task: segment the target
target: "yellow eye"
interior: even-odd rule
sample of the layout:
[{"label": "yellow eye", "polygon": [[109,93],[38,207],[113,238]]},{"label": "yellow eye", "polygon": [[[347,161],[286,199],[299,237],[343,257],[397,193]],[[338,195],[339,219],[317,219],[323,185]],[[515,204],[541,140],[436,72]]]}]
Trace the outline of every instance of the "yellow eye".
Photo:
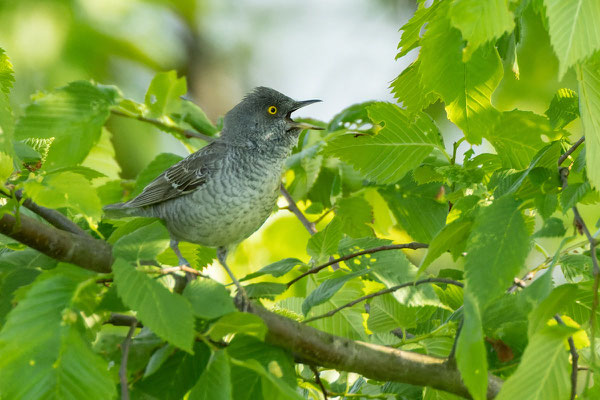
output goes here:
[{"label": "yellow eye", "polygon": [[277,107],[273,106],[270,106],[267,111],[268,111],[269,114],[274,115],[277,113]]}]

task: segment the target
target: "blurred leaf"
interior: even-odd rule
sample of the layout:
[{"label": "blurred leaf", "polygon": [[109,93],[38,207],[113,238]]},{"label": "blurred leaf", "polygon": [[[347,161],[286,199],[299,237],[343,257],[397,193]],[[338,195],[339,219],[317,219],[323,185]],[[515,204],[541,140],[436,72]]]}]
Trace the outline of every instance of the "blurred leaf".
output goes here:
[{"label": "blurred leaf", "polygon": [[394,96],[407,110],[412,112],[421,110],[436,102],[439,98],[439,95],[430,90],[428,90],[423,86],[419,69],[420,67],[420,60],[417,60],[410,65],[392,82],[390,87]]},{"label": "blurred leaf", "polygon": [[389,332],[397,328],[408,329],[416,327],[418,307],[408,307],[402,304],[391,294],[386,295],[378,296],[370,302],[369,315],[367,322],[369,330],[375,333],[382,332]]},{"label": "blurred leaf", "polygon": [[243,361],[235,359],[231,359],[231,363],[237,366],[243,367],[251,370],[258,374],[262,377],[262,392],[265,399],[297,400],[303,400],[304,398],[293,389],[267,370],[256,360],[245,360]]},{"label": "blurred leaf", "polygon": [[552,215],[556,209],[558,205],[558,195],[554,194],[538,194],[535,199],[535,205],[537,209],[540,214],[544,219],[548,219]]},{"label": "blurred leaf", "polygon": [[102,130],[99,141],[93,146],[81,166],[88,167],[112,179],[119,179],[120,177],[121,168],[115,158],[115,150],[111,141],[112,135],[106,128],[102,128]]},{"label": "blurred leaf", "polygon": [[544,221],[543,227],[534,234],[533,237],[563,237],[566,233],[566,229],[562,220],[558,218],[549,218]]},{"label": "blurred leaf", "polygon": [[565,213],[574,206],[582,200],[592,190],[589,182],[582,182],[578,183],[569,184],[565,189],[563,189],[560,195],[560,201],[563,213]]},{"label": "blurred leaf", "polygon": [[185,77],[177,78],[177,73],[175,70],[166,72],[160,72],[156,74],[151,83],[145,96],[145,104],[148,108],[149,112],[148,117],[158,117],[179,111],[182,101],[180,97],[186,94],[187,90],[187,86]]},{"label": "blurred leaf", "polygon": [[429,22],[427,30],[420,43],[422,47],[420,55],[421,63],[420,70],[422,78],[422,83],[425,88],[440,94],[446,105],[446,109],[449,119],[462,129],[469,143],[480,144],[498,117],[498,111],[491,105],[490,98],[492,93],[498,85],[503,75],[502,65],[496,49],[490,45],[482,47],[475,51],[467,63],[463,63],[463,41],[460,31],[452,27],[448,16],[450,11],[448,2],[442,2],[434,18]]},{"label": "blurred leaf", "polygon": [[577,93],[574,91],[566,88],[562,88],[557,91],[545,113],[549,120],[551,125],[555,129],[561,129],[563,128],[572,121],[579,117],[579,99]]},{"label": "blurred leaf", "polygon": [[589,279],[591,276],[592,264],[592,260],[590,256],[582,254],[566,254],[560,257],[558,262],[560,265],[566,280],[574,284],[578,277],[584,277]]},{"label": "blurred leaf", "polygon": [[342,230],[342,221],[338,218],[334,218],[327,226],[325,229],[314,234],[308,241],[306,251],[312,258],[318,262],[327,256],[334,254],[343,235]]},{"label": "blurred leaf", "polygon": [[464,219],[454,221],[449,224],[444,226],[440,232],[432,239],[426,255],[419,268],[419,273],[421,273],[436,259],[449,249],[454,256],[455,256],[463,252],[466,246],[466,241],[469,236],[473,224],[472,220]]},{"label": "blurred leaf", "polygon": [[78,326],[78,314],[71,304],[82,280],[89,277],[86,272],[64,270],[62,274],[44,275],[45,279],[38,279],[25,296],[11,312],[0,334],[0,389],[4,398],[9,399],[42,398],[79,399],[110,399],[116,396],[115,385],[107,372],[108,366],[106,362],[92,351],[89,344],[82,335]]},{"label": "blurred leaf", "polygon": [[60,173],[47,175],[40,181],[39,177],[34,180],[27,181],[24,185],[25,194],[38,204],[50,208],[56,208],[69,207],[75,212],[96,221],[100,219],[102,213],[100,200],[95,190],[89,181],[81,175],[73,172],[62,172]]},{"label": "blurred leaf", "polygon": [[189,302],[178,294],[172,293],[164,286],[144,273],[137,270],[121,258],[117,258],[112,267],[119,296],[123,299],[123,302],[133,310],[137,311],[137,316],[145,326],[149,328],[160,337],[172,344],[192,354],[194,334],[194,326],[193,309]]},{"label": "blurred leaf", "polygon": [[0,152],[0,186],[4,186],[5,181],[9,178],[13,171],[13,160],[11,156],[3,152]]},{"label": "blurred leaf", "polygon": [[168,247],[169,241],[169,233],[161,222],[156,221],[148,225],[143,226],[136,230],[123,236],[114,243],[113,254],[115,258],[119,257],[127,261],[134,262],[142,260],[152,260],[166,248]]},{"label": "blurred leaf", "polygon": [[208,333],[212,340],[221,340],[224,336],[232,334],[242,334],[255,337],[262,341],[267,333],[267,327],[261,318],[253,314],[240,312],[234,312],[223,316],[216,322],[212,325]]},{"label": "blurred leaf", "polygon": [[195,316],[199,318],[211,320],[236,311],[233,301],[230,294],[223,285],[211,279],[198,278],[186,285],[182,295],[190,301]]},{"label": "blurred leaf", "polygon": [[249,298],[253,299],[264,298],[269,299],[273,299],[280,294],[282,294],[287,289],[287,285],[283,283],[271,282],[260,282],[245,286],[246,292]]},{"label": "blurred leaf", "polygon": [[373,222],[373,218],[372,209],[369,203],[362,197],[350,197],[341,199],[336,202],[335,214],[342,220],[342,231],[352,238],[364,237],[373,235],[373,230],[367,225]]},{"label": "blurred leaf", "polygon": [[202,109],[192,102],[188,100],[182,99],[181,108],[179,117],[181,121],[185,122],[192,126],[195,130],[201,133],[208,135],[213,135],[219,131],[212,123],[208,118]]},{"label": "blurred leaf", "polygon": [[415,167],[436,147],[442,148],[437,128],[429,116],[423,113],[410,114],[406,111],[392,104],[386,103],[376,103],[368,108],[369,116],[373,123],[385,125],[376,135],[363,134],[355,135],[350,133],[338,136],[329,142],[324,152],[328,155],[337,157],[353,166],[362,172],[366,178],[382,184],[395,182],[401,178],[411,169]]},{"label": "blurred leaf", "polygon": [[336,271],[329,279],[325,281],[307,296],[302,305],[302,311],[304,315],[308,314],[312,307],[322,304],[333,297],[337,291],[341,289],[344,284],[350,280],[364,275],[370,271],[365,269],[349,273],[341,270]]},{"label": "blurred leaf", "polygon": [[575,0],[544,0],[549,27],[550,41],[559,60],[559,80],[563,77],[569,67],[588,58],[598,50],[600,50],[600,27],[597,23],[600,18],[600,3],[595,1]]},{"label": "blurred leaf", "polygon": [[131,194],[131,199],[141,193],[146,186],[168,168],[180,161],[183,157],[170,153],[161,153],[154,158],[137,176],[134,189]]},{"label": "blurred leaf", "polygon": [[488,375],[488,367],[486,350],[483,341],[484,337],[482,328],[481,313],[479,308],[478,301],[473,295],[467,285],[464,296],[464,319],[463,326],[457,340],[456,358],[458,368],[461,374],[462,378],[470,393],[475,400],[483,400],[487,398],[486,396]]},{"label": "blurred leaf", "polygon": [[0,150],[7,152],[10,156],[14,155],[14,151],[12,147],[13,141],[14,119],[10,103],[9,96],[14,83],[14,72],[10,61],[4,50],[0,47]]},{"label": "blurred leaf", "polygon": [[[33,282],[40,273],[39,269],[27,268],[23,265],[15,265],[15,269],[11,271],[3,271],[0,275],[0,326],[4,326],[6,317],[13,307],[14,296],[14,292],[18,289]],[[7,265],[3,263],[4,259],[0,256],[0,263],[2,263],[2,269],[5,269]]]},{"label": "blurred leaf", "polygon": [[113,232],[107,241],[113,245],[122,237],[131,233],[145,226],[153,223],[159,220],[155,218],[135,217],[128,220],[117,228]]},{"label": "blurred leaf", "polygon": [[206,368],[192,389],[188,397],[191,400],[228,400],[232,399],[232,392],[231,369],[229,362],[229,358],[225,350],[220,350],[212,353],[210,360]]},{"label": "blurred leaf", "polygon": [[565,284],[557,287],[544,299],[529,314],[528,337],[531,338],[537,333],[542,330],[547,326],[548,321],[552,319],[559,311],[573,302],[578,288],[577,285],[571,284]]},{"label": "blurred leaf", "polygon": [[533,400],[561,400],[569,397],[570,387],[570,370],[568,356],[564,343],[568,336],[572,335],[577,329],[561,325],[546,326],[530,338],[529,344],[515,373],[506,381],[497,397],[498,400],[506,400],[518,398],[525,398]]},{"label": "blurred leaf", "polygon": [[46,94],[38,95],[32,103],[26,108],[23,116],[18,120],[15,130],[15,138],[18,140],[30,138],[54,138],[44,164],[45,170],[81,163],[100,138],[102,127],[109,115],[109,106],[115,104],[120,95],[116,88],[94,84],[86,81],[77,81]]},{"label": "blurred leaf", "polygon": [[250,274],[239,280],[242,281],[253,279],[260,276],[267,275],[271,275],[275,277],[280,277],[284,275],[298,265],[305,265],[302,261],[296,258],[285,258],[287,259],[280,260],[274,263],[268,265],[260,269],[259,271]]},{"label": "blurred leaf", "polygon": [[[577,76],[579,83],[580,109],[586,141],[585,148],[585,156],[587,175],[590,182],[595,189],[600,189],[600,62],[591,63],[585,64],[577,68]],[[597,19],[588,20],[599,34],[595,37],[600,37],[600,25],[594,23]],[[600,15],[600,3],[588,2],[583,7],[592,7],[592,3]],[[580,27],[573,26],[572,29],[580,29]],[[564,3],[571,3],[573,0],[569,0]],[[589,18],[592,16],[588,15],[583,18]]]},{"label": "blurred leaf", "polygon": [[452,3],[450,10],[450,16],[453,26],[462,32],[462,37],[468,42],[466,47],[463,51],[463,60],[468,60],[474,51],[484,44],[494,41],[500,37],[506,32],[511,32],[515,27],[514,17],[505,0],[458,0]]},{"label": "blurred leaf", "polygon": [[158,370],[172,354],[174,351],[175,347],[170,344],[165,344],[153,353],[146,366],[143,377],[145,378],[149,376],[158,371]]}]

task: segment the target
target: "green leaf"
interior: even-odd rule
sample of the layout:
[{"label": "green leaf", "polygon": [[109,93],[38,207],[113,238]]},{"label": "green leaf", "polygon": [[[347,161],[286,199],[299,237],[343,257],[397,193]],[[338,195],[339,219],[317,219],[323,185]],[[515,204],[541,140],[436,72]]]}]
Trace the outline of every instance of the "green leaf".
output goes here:
[{"label": "green leaf", "polygon": [[238,312],[233,312],[222,317],[212,325],[209,331],[210,338],[214,340],[219,340],[225,336],[231,334],[242,334],[256,337],[263,341],[268,329],[261,318],[253,314]]},{"label": "green leaf", "polygon": [[209,362],[206,368],[200,377],[198,381],[191,391],[188,398],[191,400],[228,400],[232,399],[232,391],[231,368],[229,362],[229,358],[225,350],[221,350],[213,353]]},{"label": "green leaf", "polygon": [[187,93],[187,86],[185,77],[177,78],[177,72],[173,70],[166,72],[160,72],[156,74],[151,83],[145,96],[145,103],[148,108],[150,117],[159,117],[164,114],[168,114],[179,111],[182,100],[179,98]]},{"label": "green leaf", "polygon": [[337,291],[341,289],[344,284],[350,280],[364,275],[370,271],[366,269],[349,273],[342,271],[337,271],[327,280],[320,285],[306,297],[302,305],[302,312],[306,316],[312,307],[322,304],[333,297]]},{"label": "green leaf", "polygon": [[557,91],[552,100],[549,107],[545,113],[549,120],[551,125],[555,129],[561,129],[563,128],[572,121],[579,117],[579,99],[577,93],[574,91],[566,88],[562,88]]},{"label": "green leaf", "polygon": [[463,51],[463,60],[468,60],[473,52],[483,44],[494,41],[502,36],[506,32],[510,32],[515,28],[514,17],[509,8],[506,0],[457,0],[452,3],[450,10],[450,16],[453,26],[462,32],[462,36],[468,43],[466,47]]},{"label": "green leaf", "polygon": [[63,269],[59,274],[47,273],[36,281],[26,295],[10,313],[7,320],[0,333],[0,389],[3,399],[27,399],[31,398],[60,399],[107,399],[114,398],[116,394],[115,386],[108,372],[108,364],[92,351],[91,347],[80,331],[81,321],[76,309],[72,309],[72,303],[83,280],[87,279],[91,276],[83,271]]},{"label": "green leaf", "polygon": [[377,103],[375,102],[366,102],[352,105],[334,116],[328,126],[328,131],[334,131],[346,128],[346,129],[361,130],[362,126],[369,123],[368,113],[367,111],[370,106]]},{"label": "green leaf", "polygon": [[382,295],[377,297],[370,302],[370,307],[369,316],[367,322],[369,330],[375,333],[382,332],[389,332],[398,328],[407,329],[416,327],[417,319],[417,313],[420,309],[416,307],[408,307],[402,304],[391,294]]},{"label": "green leaf", "polygon": [[497,397],[497,400],[510,400],[518,398],[525,398],[529,400],[562,400],[569,397],[570,389],[570,369],[568,355],[565,345],[565,340],[575,333],[577,329],[561,325],[546,326],[531,338],[516,372],[506,381]]},{"label": "green leaf", "polygon": [[78,164],[82,162],[100,138],[102,127],[109,115],[109,106],[115,104],[117,99],[120,95],[114,87],[99,85],[84,81],[77,81],[47,94],[39,95],[34,100],[25,110],[25,114],[19,119],[15,129],[15,139],[20,140],[30,138],[52,139],[51,146],[45,161],[44,168],[49,169]]},{"label": "green leaf", "polygon": [[463,41],[460,31],[452,27],[448,17],[449,9],[449,2],[442,2],[435,16],[428,25],[427,30],[421,41],[422,50],[420,54],[422,83],[425,88],[440,94],[446,105],[446,109],[449,119],[462,129],[469,143],[480,144],[482,137],[485,137],[498,118],[498,111],[492,106],[490,101],[491,95],[499,83],[503,75],[502,65],[497,50],[491,45],[480,47],[465,64],[462,60],[463,48]]},{"label": "green leaf", "polygon": [[202,109],[192,102],[188,100],[182,99],[181,107],[180,112],[180,117],[181,121],[185,122],[192,126],[195,130],[201,133],[208,135],[213,135],[219,131],[212,123],[208,118]]},{"label": "green leaf", "polygon": [[475,400],[482,400],[486,399],[488,372],[487,356],[484,344],[484,337],[482,327],[481,311],[476,298],[467,290],[465,290],[464,299],[464,320],[462,329],[458,338],[456,354],[457,364],[463,380],[469,391]]},{"label": "green leaf", "polygon": [[211,279],[199,278],[186,285],[183,294],[190,302],[195,316],[204,319],[214,319],[236,311],[233,301],[230,294],[223,285]]},{"label": "green leaf", "polygon": [[95,189],[88,180],[81,175],[76,173],[67,171],[59,173],[46,175],[43,179],[37,178],[27,181],[24,186],[25,194],[38,204],[50,208],[55,208],[68,207],[76,213],[81,214],[85,217],[95,221],[100,220],[102,212],[100,200]]},{"label": "green leaf", "polygon": [[434,147],[442,148],[439,136],[439,131],[429,116],[419,112],[412,114],[392,104],[386,103],[376,103],[368,108],[369,117],[374,124],[385,125],[376,135],[357,135],[350,133],[338,136],[330,141],[324,151],[328,155],[340,158],[362,172],[366,178],[381,184],[394,183],[404,176],[407,172],[421,163]]},{"label": "green leaf", "polygon": [[565,284],[555,288],[539,305],[530,312],[529,316],[528,333],[528,337],[531,338],[537,333],[547,326],[548,321],[552,319],[555,314],[574,301],[578,288],[576,284]]},{"label": "green leaf", "polygon": [[592,260],[590,256],[582,254],[564,254],[558,262],[567,281],[572,283],[576,283],[578,277],[585,277],[589,278],[591,276],[590,272],[592,269]]},{"label": "green leaf", "polygon": [[396,57],[396,59],[404,56],[411,50],[417,47],[419,44],[423,25],[427,23],[431,19],[441,1],[435,1],[427,8],[424,1],[418,3],[417,9],[411,19],[404,25],[401,28],[402,33],[401,40],[398,46],[400,50]]},{"label": "green leaf", "polygon": [[334,218],[327,226],[325,229],[311,236],[307,244],[307,252],[314,260],[321,260],[328,256],[334,254],[343,235],[342,230],[342,221],[338,218]]},{"label": "green leaf", "polygon": [[280,294],[286,291],[287,285],[283,283],[271,282],[260,282],[245,286],[246,292],[249,298],[253,299],[264,298],[269,299],[273,299]]},{"label": "green leaf", "polygon": [[371,236],[373,235],[373,231],[368,224],[373,222],[372,206],[362,197],[349,197],[341,199],[336,202],[335,214],[342,220],[342,231],[348,235],[348,236],[357,238]]},{"label": "green leaf", "polygon": [[168,247],[169,243],[169,234],[167,230],[161,222],[157,221],[146,225],[120,238],[114,243],[113,254],[115,258],[119,257],[125,260],[133,262],[144,260],[152,260]]},{"label": "green leaf", "polygon": [[549,218],[544,221],[544,225],[541,229],[534,233],[533,237],[563,237],[566,233],[566,229],[562,220],[558,218]]},{"label": "green leaf", "polygon": [[174,351],[175,347],[170,344],[165,344],[153,353],[145,367],[143,379],[153,374],[158,371],[160,367],[164,364]]},{"label": "green leaf", "polygon": [[[585,155],[587,176],[590,182],[595,189],[600,189],[600,62],[585,64],[577,68],[577,76],[579,83],[580,110],[585,138]],[[600,10],[600,3],[590,2],[586,2],[592,4]],[[600,30],[600,25],[593,22],[596,30]]]},{"label": "green leaf", "polygon": [[402,106],[411,112],[420,111],[425,108],[434,103],[439,99],[439,95],[430,90],[426,89],[421,82],[420,67],[420,60],[417,60],[409,66],[391,83],[390,87],[394,96]]},{"label": "green leaf", "polygon": [[181,156],[170,153],[162,153],[157,156],[139,173],[135,183],[135,187],[131,194],[131,199],[141,193],[144,188],[152,181],[168,168],[183,159]]},{"label": "green leaf", "polygon": [[0,152],[0,185],[4,185],[5,181],[9,178],[13,171],[13,160],[11,156],[3,152]]},{"label": "green leaf", "polygon": [[296,258],[287,258],[278,261],[274,263],[268,265],[253,273],[250,274],[239,280],[242,281],[253,279],[260,276],[267,275],[271,275],[275,277],[280,277],[284,275],[298,265],[305,265],[302,261]]},{"label": "green leaf", "polygon": [[481,210],[475,222],[467,243],[467,253],[465,267],[466,292],[468,292],[478,300],[480,307],[485,307],[491,300],[500,295],[509,287],[523,266],[526,257],[529,251],[529,236],[523,215],[519,209],[520,203],[508,196],[497,199],[489,206]]},{"label": "green leaf", "polygon": [[570,184],[561,192],[560,197],[560,201],[563,213],[565,213],[583,199],[587,194],[591,192],[591,187],[590,182],[582,182]]},{"label": "green leaf", "polygon": [[194,339],[194,326],[193,309],[189,302],[180,295],[171,292],[161,284],[144,273],[138,271],[121,258],[117,258],[112,267],[119,296],[127,306],[136,311],[138,317],[142,323],[163,339],[184,350],[191,353]]},{"label": "green leaf", "polygon": [[13,144],[14,117],[11,108],[9,96],[14,82],[14,72],[10,61],[4,50],[0,47],[0,151],[6,151],[9,155],[14,156]]},{"label": "green leaf", "polygon": [[463,219],[453,221],[449,224],[444,226],[440,232],[435,236],[431,242],[426,255],[421,264],[418,273],[422,273],[429,265],[446,251],[449,250],[454,254],[459,254],[463,252],[466,245],[466,241],[469,236],[473,224],[473,220]]},{"label": "green leaf", "polygon": [[499,122],[486,138],[491,142],[502,161],[502,166],[506,168],[521,169],[527,168],[534,156],[547,144],[543,139],[544,135],[548,140],[555,140],[562,134],[554,131],[547,118],[527,111],[513,110],[515,111],[503,112]]},{"label": "green leaf", "polygon": [[120,177],[121,168],[115,158],[115,150],[111,140],[112,135],[106,128],[102,128],[102,130],[99,141],[93,146],[82,164],[82,166],[88,167],[103,174],[103,175],[113,179],[119,179]]},{"label": "green leaf", "polygon": [[569,67],[588,58],[600,49],[600,27],[597,23],[600,18],[600,3],[595,1],[579,0],[544,0],[549,27],[550,41],[559,60],[559,80],[563,77]]},{"label": "green leaf", "polygon": [[298,400],[303,400],[304,398],[293,389],[272,373],[268,371],[256,360],[244,360],[244,361],[231,358],[230,360],[231,364],[249,369],[260,375],[262,378],[262,391],[264,399]]}]

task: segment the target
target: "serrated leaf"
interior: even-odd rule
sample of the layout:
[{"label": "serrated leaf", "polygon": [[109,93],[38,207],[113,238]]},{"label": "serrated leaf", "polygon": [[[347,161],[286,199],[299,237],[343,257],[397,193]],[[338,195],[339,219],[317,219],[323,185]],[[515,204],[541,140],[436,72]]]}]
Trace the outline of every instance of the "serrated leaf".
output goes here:
[{"label": "serrated leaf", "polygon": [[145,96],[145,104],[149,111],[149,116],[154,117],[160,117],[161,115],[179,111],[182,100],[179,98],[187,93],[187,86],[185,77],[177,78],[177,72],[173,70],[166,72],[160,72],[156,74],[151,83]]},{"label": "serrated leaf", "polygon": [[117,99],[120,95],[114,87],[98,85],[85,81],[77,81],[38,97],[26,108],[23,116],[19,119],[15,128],[15,139],[20,140],[30,138],[53,138],[52,144],[45,161],[43,168],[48,169],[78,164],[82,162],[99,139],[102,127],[109,115],[109,106],[115,104]]},{"label": "serrated leaf", "polygon": [[592,260],[590,256],[582,254],[566,254],[560,257],[558,262],[560,265],[565,278],[568,282],[575,283],[578,277],[590,277],[591,275],[590,271],[592,270]]},{"label": "serrated leaf", "polygon": [[349,273],[342,271],[337,271],[327,280],[320,285],[306,297],[302,305],[302,311],[304,315],[308,314],[312,307],[322,304],[330,299],[335,295],[337,291],[341,289],[344,284],[350,280],[364,275],[370,271],[365,269]]},{"label": "serrated leaf", "polygon": [[169,243],[169,234],[167,230],[161,222],[157,221],[146,225],[122,237],[115,242],[113,250],[114,257],[119,257],[132,262],[143,260],[152,260],[168,247]]},{"label": "serrated leaf", "polygon": [[102,128],[102,130],[99,141],[93,146],[82,164],[82,166],[90,168],[101,173],[105,176],[111,179],[120,179],[121,168],[115,158],[115,150],[111,140],[112,134],[106,128]]},{"label": "serrated leaf", "polygon": [[563,189],[560,195],[560,201],[563,213],[565,213],[579,202],[592,190],[589,182],[582,182],[578,183],[569,184],[565,189]]},{"label": "serrated leaf", "polygon": [[108,368],[107,363],[92,351],[90,345],[83,337],[78,327],[78,316],[71,303],[82,280],[89,276],[78,271],[61,270],[60,274],[48,275],[36,282],[10,314],[0,333],[0,388],[3,398],[10,399],[40,398],[74,400],[84,398],[100,400],[114,398],[116,394],[115,385],[107,372]]},{"label": "serrated leaf", "polygon": [[561,325],[556,325],[543,328],[531,338],[516,372],[506,381],[497,397],[497,400],[510,400],[518,398],[525,398],[533,400],[562,400],[568,398],[570,390],[570,369],[567,351],[564,344],[567,337],[573,334],[577,329]]},{"label": "serrated leaf", "polygon": [[190,301],[195,316],[199,318],[211,320],[236,311],[233,301],[230,294],[222,284],[210,279],[199,278],[186,285],[182,295]]},{"label": "serrated leaf", "polygon": [[219,340],[225,336],[231,334],[243,334],[255,337],[262,341],[267,333],[267,327],[261,318],[253,314],[238,312],[233,312],[222,317],[212,325],[208,333],[211,339],[215,340]]},{"label": "serrated leaf", "polygon": [[253,273],[250,274],[239,280],[242,281],[253,279],[260,276],[267,275],[271,275],[275,277],[280,277],[284,275],[298,265],[305,265],[302,261],[296,258],[287,258],[278,261],[274,263],[268,265]]},{"label": "serrated leaf", "polygon": [[154,158],[137,176],[134,189],[131,194],[131,198],[136,196],[153,180],[168,168],[183,159],[181,156],[170,153],[161,153]]},{"label": "serrated leaf", "polygon": [[538,231],[534,233],[533,237],[563,237],[566,233],[566,229],[562,220],[558,218],[549,218],[544,221],[544,225]]},{"label": "serrated leaf", "polygon": [[435,16],[428,25],[427,30],[421,41],[420,68],[423,86],[427,89],[440,94],[446,105],[447,117],[462,129],[468,141],[473,144],[480,144],[482,137],[485,137],[498,118],[498,111],[492,106],[490,101],[491,95],[499,83],[503,75],[502,65],[498,53],[494,46],[488,45],[478,48],[466,64],[462,61],[463,47],[463,40],[459,30],[452,27],[448,15],[450,11],[448,2],[442,2]]},{"label": "serrated leaf", "polygon": [[365,102],[351,105],[334,116],[328,126],[328,131],[334,131],[345,128],[348,129],[359,130],[365,124],[369,123],[369,119],[367,110],[372,105],[377,103],[376,102],[371,102]]},{"label": "serrated leaf", "polygon": [[546,110],[545,114],[548,118],[552,127],[556,129],[561,129],[579,116],[579,99],[577,94],[575,91],[565,88],[560,88],[552,99],[548,109]]},{"label": "serrated leaf", "polygon": [[213,135],[219,131],[212,123],[208,118],[202,109],[192,102],[188,100],[183,99],[180,109],[180,117],[181,121],[185,122],[192,126],[195,130],[201,133],[208,135]]},{"label": "serrated leaf", "polygon": [[466,47],[463,51],[463,59],[468,60],[473,52],[483,44],[493,41],[501,36],[506,32],[511,32],[515,25],[512,12],[510,11],[506,0],[458,0],[452,3],[450,10],[450,15],[453,26],[462,32],[462,37],[468,42]]},{"label": "serrated leaf", "polygon": [[434,147],[442,147],[439,137],[439,131],[429,116],[419,112],[412,114],[392,104],[386,103],[376,103],[368,108],[369,117],[374,124],[383,124],[383,128],[375,135],[366,134],[362,135],[346,134],[338,136],[329,142],[324,151],[327,155],[337,157],[353,166],[364,174],[366,178],[382,184],[396,182],[401,178],[411,169],[415,167],[431,152]]},{"label": "serrated leaf", "polygon": [[403,107],[410,111],[420,111],[439,100],[439,95],[430,90],[426,89],[421,82],[420,67],[420,60],[417,60],[410,65],[391,83],[390,87],[393,95]]},{"label": "serrated leaf", "polygon": [[232,400],[232,391],[231,368],[229,362],[229,358],[225,350],[220,350],[213,353],[207,366],[196,384],[192,389],[188,398],[191,400]]},{"label": "serrated leaf", "polygon": [[81,175],[76,173],[67,171],[59,173],[46,175],[41,182],[36,179],[25,182],[24,187],[25,194],[38,204],[50,208],[56,208],[67,207],[71,209],[76,213],[80,214],[94,221],[98,221],[101,217],[102,212],[100,200],[95,189],[87,179]]},{"label": "serrated leaf", "polygon": [[249,298],[254,299],[263,298],[272,300],[277,296],[282,293],[286,291],[287,285],[283,283],[271,282],[260,282],[244,286],[246,291]]},{"label": "serrated leaf", "polygon": [[396,59],[404,56],[411,50],[415,48],[419,45],[422,27],[431,19],[441,1],[435,1],[427,8],[425,2],[419,2],[417,9],[414,14],[408,22],[400,28],[402,32],[401,40],[398,46],[400,50],[396,57]]},{"label": "serrated leaf", "polygon": [[[591,63],[585,64],[577,68],[577,76],[579,83],[580,109],[581,116],[585,138],[585,159],[587,175],[590,182],[595,189],[600,189],[600,62]],[[588,2],[594,4],[600,11],[600,3]],[[600,31],[600,25],[596,24],[595,29]]]},{"label": "serrated leaf", "polygon": [[314,234],[309,240],[307,244],[307,252],[314,260],[321,260],[325,257],[334,254],[343,235],[342,230],[342,221],[338,218],[334,218],[327,226],[325,229]]},{"label": "serrated leaf", "polygon": [[578,62],[585,60],[600,49],[600,27],[597,23],[600,18],[600,2],[585,0],[544,0],[549,29],[550,41],[559,60],[559,79],[562,79],[568,68]]},{"label": "serrated leaf", "polygon": [[491,300],[500,295],[509,287],[523,266],[529,250],[529,236],[523,215],[519,209],[519,202],[508,196],[497,199],[489,206],[482,209],[476,219],[467,243],[467,252],[465,268],[466,292],[470,292],[479,302],[480,307],[485,307]]},{"label": "serrated leaf", "polygon": [[188,301],[178,294],[172,293],[164,286],[144,273],[137,270],[122,258],[118,258],[112,266],[119,295],[127,306],[136,311],[141,322],[160,337],[172,344],[188,352],[192,352],[194,333],[194,320],[192,307]]},{"label": "serrated leaf", "polygon": [[367,322],[368,329],[374,333],[389,332],[398,328],[407,329],[416,327],[418,307],[408,307],[402,304],[391,294],[387,294],[382,296],[378,296],[370,302],[369,315]]},{"label": "serrated leaf", "polygon": [[449,224],[444,226],[440,232],[433,238],[429,246],[427,253],[420,266],[418,273],[422,273],[431,263],[449,249],[454,254],[462,252],[466,246],[466,241],[471,231],[473,224],[473,220],[463,219],[453,221]]},{"label": "serrated leaf", "polygon": [[528,317],[529,321],[528,328],[528,337],[531,338],[537,333],[546,327],[549,320],[562,309],[567,306],[573,301],[578,289],[577,285],[573,284],[565,284],[557,287],[530,312]]},{"label": "serrated leaf", "polygon": [[340,217],[342,222],[342,231],[352,238],[365,237],[373,235],[373,230],[368,226],[373,220],[372,208],[368,202],[363,197],[349,197],[341,199],[336,202],[336,207],[335,211],[336,215]]}]

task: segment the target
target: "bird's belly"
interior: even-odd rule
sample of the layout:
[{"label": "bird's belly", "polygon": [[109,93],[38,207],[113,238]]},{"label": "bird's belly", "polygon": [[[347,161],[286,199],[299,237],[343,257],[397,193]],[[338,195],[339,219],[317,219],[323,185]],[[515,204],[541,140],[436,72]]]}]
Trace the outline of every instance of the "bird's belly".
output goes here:
[{"label": "bird's belly", "polygon": [[160,217],[165,221],[170,232],[180,240],[216,247],[238,243],[260,228],[269,216],[276,202],[279,177],[252,177],[245,179],[216,179],[211,182],[207,182],[203,187],[191,194],[172,201],[169,207],[163,208]]}]

